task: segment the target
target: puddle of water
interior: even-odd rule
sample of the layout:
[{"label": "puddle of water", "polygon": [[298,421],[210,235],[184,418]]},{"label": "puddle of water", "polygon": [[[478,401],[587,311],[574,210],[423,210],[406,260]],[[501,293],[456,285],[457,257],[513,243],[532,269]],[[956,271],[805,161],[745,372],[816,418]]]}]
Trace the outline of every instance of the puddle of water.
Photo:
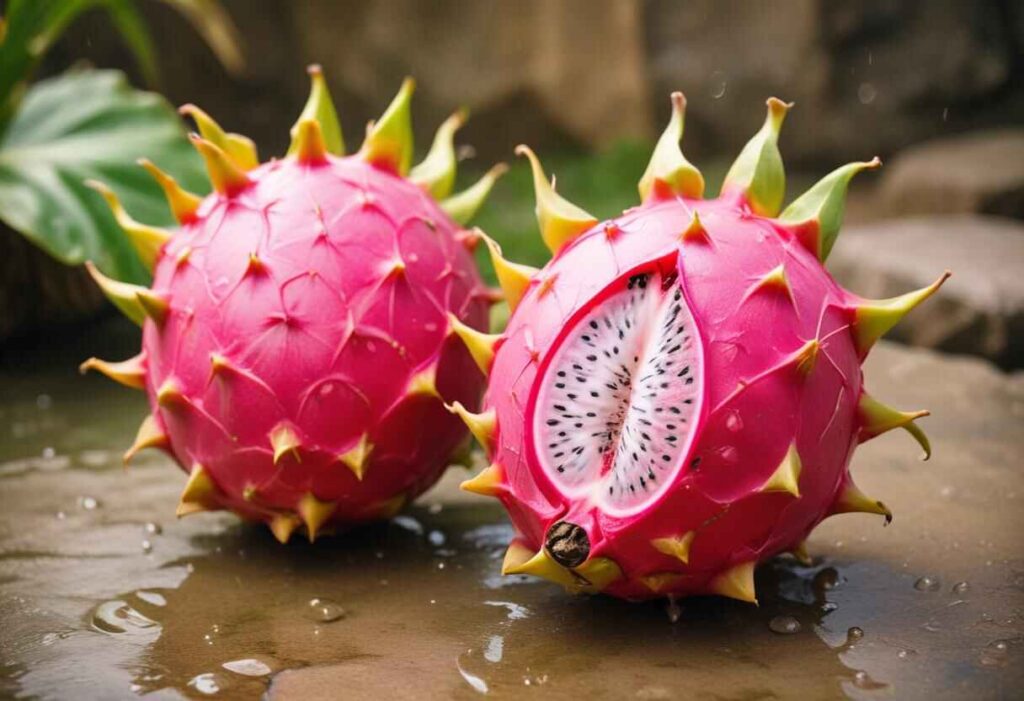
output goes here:
[{"label": "puddle of water", "polygon": [[[714,598],[635,604],[602,598],[569,597],[552,585],[525,577],[501,577],[497,570],[511,531],[498,507],[457,493],[458,470],[408,513],[389,523],[308,544],[280,547],[263,528],[242,525],[229,515],[205,514],[178,522],[171,515],[184,477],[162,457],[123,472],[117,458],[142,413],[139,397],[90,378],[41,374],[13,379],[0,373],[0,420],[32,425],[17,438],[0,442],[0,696],[63,698],[87,688],[94,697],[156,696],[305,698],[419,695],[435,697],[517,696],[530,691],[554,698],[891,698],[992,698],[1012,695],[1024,682],[1024,514],[1010,494],[1024,494],[1024,479],[1016,463],[1024,438],[969,424],[981,398],[964,399],[965,411],[931,427],[937,458],[922,468],[902,441],[885,439],[865,449],[855,468],[862,482],[895,506],[897,521],[885,530],[871,517],[845,516],[825,524],[810,540],[813,567],[782,557],[757,571],[760,608]],[[957,404],[942,394],[893,403],[939,407]],[[24,461],[73,456],[65,465],[45,469]],[[53,447],[52,458],[41,457],[41,444]],[[995,391],[974,379],[986,396]]]}]

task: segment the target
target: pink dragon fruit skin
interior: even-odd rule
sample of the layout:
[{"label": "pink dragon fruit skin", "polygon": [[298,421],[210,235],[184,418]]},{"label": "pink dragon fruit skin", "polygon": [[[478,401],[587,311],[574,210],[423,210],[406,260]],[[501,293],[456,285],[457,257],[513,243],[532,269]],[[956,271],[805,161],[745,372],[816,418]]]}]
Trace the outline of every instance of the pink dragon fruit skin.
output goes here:
[{"label": "pink dragon fruit skin", "polygon": [[[778,216],[785,184],[776,138],[788,105],[770,99],[768,119],[731,169],[719,199],[703,200],[703,177],[679,152],[685,101],[676,93],[673,117],[640,184],[643,205],[603,224],[554,193],[532,152],[521,146],[533,165],[542,233],[555,256],[540,272],[508,263],[491,242],[494,264],[514,311],[503,335],[471,338],[470,346],[490,381],[481,414],[460,411],[488,449],[491,465],[462,487],[499,498],[518,532],[506,554],[503,573],[545,576],[572,591],[599,592],[631,599],[711,593],[755,602],[753,575],[755,564],[787,551],[806,558],[803,541],[826,516],[853,510],[891,515],[883,503],[867,498],[853,483],[847,466],[858,443],[891,428],[905,427],[929,450],[926,438],[912,422],[927,412],[903,413],[884,406],[865,393],[860,364],[873,342],[943,282],[900,298],[871,302],[842,290],[821,264],[838,232],[847,183],[857,171],[878,166],[878,160],[839,168]],[[599,410],[612,388],[629,396],[613,420]],[[592,448],[610,425],[620,432],[603,454]],[[675,293],[682,302],[677,314],[670,298]],[[627,348],[638,348],[629,367]]]},{"label": "pink dragon fruit skin", "polygon": [[494,171],[470,191],[449,198],[455,165],[451,136],[464,119],[461,112],[444,124],[428,158],[405,178],[412,146],[408,107],[413,85],[409,80],[356,155],[342,158],[341,130],[319,71],[314,67],[311,99],[295,128],[289,156],[260,165],[245,137],[225,133],[196,107],[186,107],[206,136],[192,138],[207,162],[216,191],[201,200],[182,191],[168,177],[147,164],[166,190],[182,226],[170,234],[128,219],[110,191],[102,189],[132,240],[153,264],[153,288],[136,288],[93,274],[115,302],[143,324],[143,349],[138,357],[115,365],[92,359],[84,364],[147,392],[151,411],[126,459],[143,447],[163,447],[190,473],[177,514],[228,508],[245,518],[266,521],[282,542],[302,526],[311,540],[326,527],[388,517],[435,482],[466,435],[464,426],[444,409],[444,400],[475,404],[484,384],[463,344],[453,335],[449,314],[468,328],[486,328],[491,295],[476,271],[471,249],[476,240],[454,220],[470,217],[501,170]]}]

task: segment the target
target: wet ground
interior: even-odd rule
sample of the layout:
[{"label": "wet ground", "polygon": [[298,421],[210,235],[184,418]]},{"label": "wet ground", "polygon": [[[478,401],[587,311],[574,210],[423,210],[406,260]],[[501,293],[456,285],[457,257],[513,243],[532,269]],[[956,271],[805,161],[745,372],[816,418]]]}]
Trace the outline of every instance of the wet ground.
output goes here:
[{"label": "wet ground", "polygon": [[897,518],[886,528],[879,517],[847,515],[829,520],[811,538],[812,567],[782,557],[757,571],[760,608],[713,598],[682,601],[680,607],[568,596],[554,585],[522,577],[502,578],[497,571],[510,530],[499,508],[454,489],[463,474],[458,468],[408,512],[387,524],[308,544],[279,545],[265,529],[242,525],[229,515],[203,514],[176,522],[172,513],[185,476],[164,457],[152,453],[125,472],[119,459],[144,411],[141,396],[100,379],[71,373],[72,349],[0,373],[0,697],[57,698],[203,697],[275,699],[520,697],[618,699],[929,698],[1020,698],[1024,665],[1024,377],[1000,375],[986,364],[882,345],[869,362],[869,386],[878,397],[904,408],[930,407],[935,414],[923,422],[935,445],[935,458],[923,464],[907,435],[886,435],[858,451],[854,471],[865,490],[889,503]]}]

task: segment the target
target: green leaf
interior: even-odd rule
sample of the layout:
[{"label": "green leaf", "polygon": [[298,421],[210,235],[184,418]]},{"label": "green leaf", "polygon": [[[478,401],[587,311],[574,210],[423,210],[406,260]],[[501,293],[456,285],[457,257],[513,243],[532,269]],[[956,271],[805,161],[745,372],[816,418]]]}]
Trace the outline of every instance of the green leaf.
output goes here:
[{"label": "green leaf", "polygon": [[245,61],[240,32],[223,6],[216,0],[162,0],[175,9],[192,25],[194,30],[202,37],[225,69],[233,75],[241,74]]},{"label": "green leaf", "polygon": [[145,282],[148,275],[100,196],[82,183],[89,178],[105,182],[118,194],[129,213],[138,220],[155,225],[174,224],[161,190],[135,161],[145,156],[174,176],[190,191],[209,191],[201,161],[188,142],[177,114],[160,96],[132,89],[119,71],[72,71],[32,86],[0,141],[0,218],[56,258],[72,266],[91,259],[108,275],[127,282]]},{"label": "green leaf", "polygon": [[[146,83],[152,87],[158,83],[159,69],[150,32],[138,8],[142,0],[9,0],[4,17],[4,35],[0,41],[0,131],[11,116],[33,70],[40,60],[65,31],[81,14],[94,8],[105,10],[134,58]],[[181,14],[203,38],[225,68],[232,74],[239,74],[244,66],[240,35],[230,17],[217,0],[162,0]]]},{"label": "green leaf", "polygon": [[96,0],[10,0],[6,9],[4,41],[0,43],[0,122],[5,122],[9,118],[29,76],[38,61],[65,29],[80,13],[94,5]]},{"label": "green leaf", "polygon": [[160,87],[160,72],[150,31],[137,6],[136,0],[103,0],[113,26],[117,29],[129,50],[133,55],[142,75],[144,83],[150,87]]}]

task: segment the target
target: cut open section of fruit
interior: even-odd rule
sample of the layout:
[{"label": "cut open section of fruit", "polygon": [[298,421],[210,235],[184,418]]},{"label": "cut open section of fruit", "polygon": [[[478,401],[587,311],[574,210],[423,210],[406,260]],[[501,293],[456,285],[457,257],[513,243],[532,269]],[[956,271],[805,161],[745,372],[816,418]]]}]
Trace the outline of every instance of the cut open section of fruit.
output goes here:
[{"label": "cut open section of fruit", "polygon": [[569,498],[588,499],[606,513],[625,514],[639,510],[665,490],[683,465],[694,438],[703,397],[703,353],[697,329],[675,269],[665,272],[653,270],[627,275],[603,292],[563,335],[546,366],[534,406],[533,433],[540,462],[555,485]]}]

